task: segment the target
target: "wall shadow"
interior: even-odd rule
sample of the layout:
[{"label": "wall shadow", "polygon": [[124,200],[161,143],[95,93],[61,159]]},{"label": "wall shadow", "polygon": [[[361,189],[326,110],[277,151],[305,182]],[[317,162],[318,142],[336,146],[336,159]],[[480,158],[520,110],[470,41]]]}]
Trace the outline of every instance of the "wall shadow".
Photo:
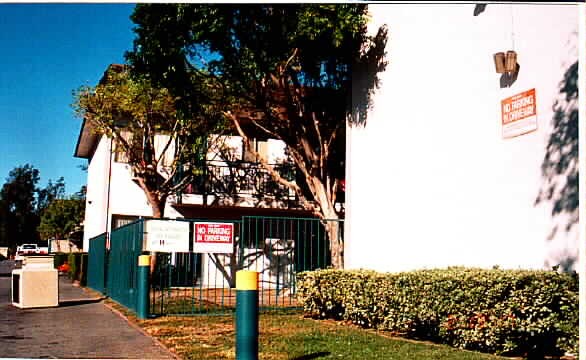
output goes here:
[{"label": "wall shadow", "polygon": [[[559,96],[553,106],[553,129],[546,146],[546,152],[541,167],[543,182],[535,201],[535,205],[546,203],[552,204],[551,217],[560,219],[560,223],[553,228],[548,240],[552,241],[558,231],[569,232],[578,222],[579,191],[578,187],[579,181],[578,167],[579,163],[578,147],[579,142],[578,137],[579,116],[578,107],[578,61],[575,61],[566,71],[562,80],[559,85]],[[569,254],[565,253],[558,266],[568,272],[577,261],[577,254]]]},{"label": "wall shadow", "polygon": [[516,81],[518,77],[518,75],[520,71],[520,66],[517,62],[516,66],[515,71],[511,73],[503,73],[500,78],[500,88],[507,88],[512,86]]},{"label": "wall shadow", "polygon": [[351,107],[348,112],[350,114],[348,123],[352,126],[357,125],[362,126],[366,125],[368,111],[374,106],[372,98],[376,89],[380,88],[380,73],[384,72],[388,63],[386,49],[388,38],[388,27],[384,24],[378,30],[376,35],[369,40],[371,40],[367,49],[360,58],[352,66],[352,78],[351,83],[352,89],[350,93],[352,100],[347,102]]}]

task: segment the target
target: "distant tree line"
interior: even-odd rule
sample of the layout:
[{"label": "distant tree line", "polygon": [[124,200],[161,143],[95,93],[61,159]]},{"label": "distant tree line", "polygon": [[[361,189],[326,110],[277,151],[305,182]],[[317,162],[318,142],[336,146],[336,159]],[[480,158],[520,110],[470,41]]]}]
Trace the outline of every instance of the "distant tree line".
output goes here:
[{"label": "distant tree line", "polygon": [[69,235],[82,230],[80,226],[84,218],[85,202],[85,186],[72,196],[65,196],[65,178],[61,177],[55,181],[49,180],[45,188],[39,188],[40,172],[29,164],[16,167],[10,171],[0,191],[0,246],[10,248],[13,253],[17,246],[23,243],[38,243],[54,238],[65,238]]}]

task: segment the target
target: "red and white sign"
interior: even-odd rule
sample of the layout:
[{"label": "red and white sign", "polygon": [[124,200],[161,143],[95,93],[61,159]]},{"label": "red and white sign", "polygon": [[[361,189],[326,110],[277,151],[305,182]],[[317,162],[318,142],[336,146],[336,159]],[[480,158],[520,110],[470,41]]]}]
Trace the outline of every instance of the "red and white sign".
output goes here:
[{"label": "red and white sign", "polygon": [[200,253],[233,253],[233,243],[234,225],[231,223],[194,223],[195,226],[194,231],[194,241],[193,252]]},{"label": "red and white sign", "polygon": [[521,93],[505,99],[501,101],[502,117],[502,134],[503,138],[512,138],[538,130],[537,129],[536,99],[535,88]]}]

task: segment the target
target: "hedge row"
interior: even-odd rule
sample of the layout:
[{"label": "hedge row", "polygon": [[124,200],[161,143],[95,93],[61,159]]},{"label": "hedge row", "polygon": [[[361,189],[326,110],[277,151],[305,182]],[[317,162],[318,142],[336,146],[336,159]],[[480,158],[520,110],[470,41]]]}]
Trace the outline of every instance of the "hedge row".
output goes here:
[{"label": "hedge row", "polygon": [[300,273],[298,277],[298,295],[306,313],[313,317],[345,320],[364,327],[388,330],[406,337],[425,339],[448,344],[460,348],[509,355],[559,355],[566,352],[578,355],[578,278],[576,274],[562,274],[552,271],[493,270],[462,268],[449,268],[440,270],[424,270],[393,274],[384,274],[368,271],[323,270]]},{"label": "hedge row", "polygon": [[57,268],[66,262],[69,266],[68,274],[69,278],[75,281],[79,281],[81,286],[86,286],[87,282],[87,276],[88,254],[79,252],[73,252],[69,253],[54,253],[54,264],[55,268]]}]

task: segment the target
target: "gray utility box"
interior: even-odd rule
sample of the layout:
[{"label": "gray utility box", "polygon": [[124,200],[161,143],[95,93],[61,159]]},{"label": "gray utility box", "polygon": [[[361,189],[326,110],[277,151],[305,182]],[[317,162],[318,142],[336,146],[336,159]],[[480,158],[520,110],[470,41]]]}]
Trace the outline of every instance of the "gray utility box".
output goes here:
[{"label": "gray utility box", "polygon": [[54,267],[53,256],[25,256],[21,268],[12,271],[12,304],[17,307],[22,308],[47,307],[55,307],[59,305],[58,286],[58,272]]}]

